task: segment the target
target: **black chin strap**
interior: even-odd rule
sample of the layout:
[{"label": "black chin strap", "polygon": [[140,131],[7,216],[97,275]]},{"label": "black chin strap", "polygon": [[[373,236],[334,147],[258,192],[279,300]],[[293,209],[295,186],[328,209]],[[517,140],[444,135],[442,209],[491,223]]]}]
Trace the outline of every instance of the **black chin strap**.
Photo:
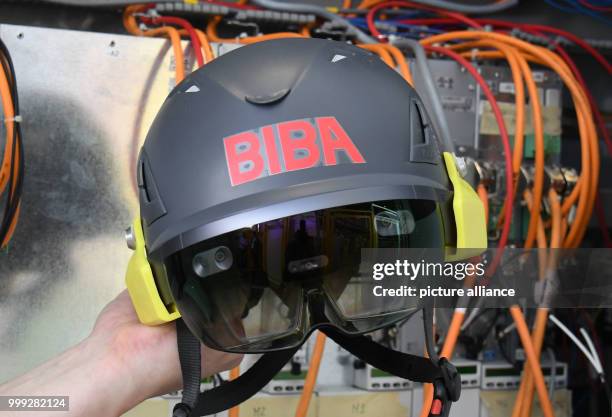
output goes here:
[{"label": "black chin strap", "polygon": [[173,417],[189,417],[192,411],[195,407],[200,393],[201,367],[201,346],[199,341],[187,327],[183,320],[179,318],[176,322],[177,339],[179,358],[182,374],[183,386],[182,399],[180,403],[176,404],[173,410]]},{"label": "black chin strap", "polygon": [[[200,346],[192,343],[185,343],[180,339],[196,338],[188,331],[177,331],[180,361],[183,372],[183,400],[174,409],[174,417],[202,416],[218,413],[240,404],[260,391],[285,365],[294,355],[299,347],[264,354],[252,367],[235,379],[199,394],[200,375],[200,368],[199,364]],[[396,351],[379,344],[364,336],[347,336],[331,326],[319,329],[342,347],[365,362],[381,370],[402,378],[418,382],[434,384],[434,402],[439,401],[432,408],[431,416],[448,416],[451,401],[458,401],[461,385],[459,376],[455,368],[444,358],[435,363],[426,358]],[[199,395],[194,403],[192,394],[195,389]],[[186,362],[197,355],[197,369],[194,361]],[[195,368],[198,373],[197,381],[193,375]],[[186,411],[186,414],[177,414],[177,410]],[[177,329],[185,324],[179,325],[177,321]]]}]

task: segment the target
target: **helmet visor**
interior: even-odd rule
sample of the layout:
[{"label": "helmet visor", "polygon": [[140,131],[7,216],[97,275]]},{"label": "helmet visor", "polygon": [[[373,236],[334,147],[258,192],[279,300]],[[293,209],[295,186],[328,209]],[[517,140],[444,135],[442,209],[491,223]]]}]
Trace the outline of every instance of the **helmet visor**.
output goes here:
[{"label": "helmet visor", "polygon": [[[413,199],[370,202],[314,211],[261,223],[247,229],[240,229],[188,247],[167,259],[166,268],[177,305],[190,329],[207,345],[225,351],[248,353],[262,352],[296,346],[318,325],[332,325],[347,333],[362,334],[390,325],[408,316],[420,308],[419,301],[410,297],[382,297],[374,295],[374,287],[381,284],[372,279],[372,262],[363,256],[363,248],[444,248],[444,230],[440,205],[437,201]],[[391,280],[384,288],[400,287],[402,280]]]}]

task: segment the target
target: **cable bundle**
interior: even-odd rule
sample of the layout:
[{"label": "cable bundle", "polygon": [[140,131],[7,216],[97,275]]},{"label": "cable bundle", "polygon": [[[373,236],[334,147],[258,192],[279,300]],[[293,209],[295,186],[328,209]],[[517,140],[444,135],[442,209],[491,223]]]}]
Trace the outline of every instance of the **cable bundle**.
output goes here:
[{"label": "cable bundle", "polygon": [[0,72],[0,94],[2,103],[6,133],[6,139],[2,163],[0,167],[0,194],[4,199],[4,204],[0,226],[0,248],[7,247],[15,231],[19,215],[23,187],[24,169],[24,156],[20,123],[21,117],[19,110],[19,104],[16,77],[12,60],[6,45],[0,39],[0,60],[2,65]]},{"label": "cable bundle", "polygon": [[[147,36],[166,36],[171,39],[176,60],[177,82],[185,76],[180,36],[187,36],[190,40],[199,66],[213,58],[209,42],[251,43],[275,38],[326,35],[324,20],[332,27],[344,28],[346,37],[361,47],[377,54],[388,65],[398,70],[408,83],[415,86],[415,82],[400,48],[413,51],[421,83],[415,87],[424,91],[445,147],[452,151],[452,141],[439,99],[427,65],[426,54],[443,56],[451,59],[467,70],[478,84],[490,105],[498,125],[504,156],[505,199],[496,226],[500,231],[496,256],[489,266],[488,275],[492,276],[501,260],[502,250],[508,244],[514,208],[521,202],[529,209],[530,217],[523,247],[545,249],[540,258],[540,279],[556,269],[558,248],[577,248],[585,235],[592,212],[596,209],[606,246],[612,246],[598,198],[598,187],[600,160],[597,129],[612,156],[612,142],[602,117],[580,71],[562,45],[573,44],[590,54],[605,70],[608,75],[612,74],[612,65],[594,48],[579,37],[559,29],[541,25],[514,23],[491,19],[472,18],[462,14],[498,11],[517,4],[513,1],[500,0],[484,6],[466,6],[444,1],[363,0],[354,9],[352,0],[343,0],[343,11],[332,10],[317,6],[293,3],[289,5],[271,0],[253,0],[249,6],[245,0],[237,0],[231,7],[249,7],[273,10],[315,14],[318,18],[318,23],[301,26],[298,32],[282,32],[232,38],[220,38],[216,31],[223,17],[218,15],[207,22],[204,34],[182,18],[162,17],[150,12],[152,6],[130,6],[125,10],[124,23],[130,33]],[[532,72],[532,65],[547,67],[556,72],[571,95],[576,113],[581,147],[580,179],[568,195],[560,195],[553,189],[546,190],[545,150],[543,108]],[[540,357],[549,311],[544,308],[538,310],[531,335],[521,308],[515,305],[509,309],[527,357],[527,365],[512,417],[525,417],[531,414],[534,390],[538,393],[545,417],[552,417],[554,412],[540,365]],[[515,89],[515,121],[513,142],[509,136],[500,107],[486,80],[479,73],[477,61],[504,60],[510,68]],[[517,185],[522,174],[527,111],[531,113],[534,132],[533,178],[521,196]],[[465,305],[457,305],[440,356],[451,358],[465,315]],[[562,1],[599,13],[608,13],[608,8],[584,1]],[[296,417],[306,416],[312,388],[304,391]],[[421,417],[429,416],[433,393],[430,386],[424,388],[425,399]],[[309,384],[314,383],[320,360],[318,356],[309,369]],[[484,205],[488,208],[488,197],[485,184],[480,183],[477,190]],[[382,27],[393,36],[381,33]]]}]

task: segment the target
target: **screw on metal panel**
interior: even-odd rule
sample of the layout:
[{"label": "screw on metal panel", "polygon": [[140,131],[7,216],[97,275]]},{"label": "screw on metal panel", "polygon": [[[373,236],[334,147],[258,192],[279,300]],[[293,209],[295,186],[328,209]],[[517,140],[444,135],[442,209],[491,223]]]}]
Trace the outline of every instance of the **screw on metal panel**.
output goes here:
[{"label": "screw on metal panel", "polygon": [[17,36],[18,39],[23,39],[24,37],[24,33],[22,32],[20,32]]}]

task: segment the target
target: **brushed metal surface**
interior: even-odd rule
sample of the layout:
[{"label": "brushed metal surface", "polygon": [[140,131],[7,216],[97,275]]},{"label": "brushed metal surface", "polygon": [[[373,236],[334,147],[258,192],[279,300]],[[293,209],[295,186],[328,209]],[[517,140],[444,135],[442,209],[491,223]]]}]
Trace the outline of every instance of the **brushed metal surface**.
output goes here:
[{"label": "brushed metal surface", "polygon": [[[26,174],[20,222],[9,249],[0,253],[0,383],[37,365],[85,337],[90,332],[100,310],[124,288],[124,272],[130,253],[124,239],[124,230],[136,213],[137,203],[132,182],[133,163],[137,149],[158,109],[174,83],[174,62],[166,40],[20,26],[0,25],[0,35],[13,55],[20,95],[26,165]],[[4,132],[0,132],[0,150],[4,143]]]}]

